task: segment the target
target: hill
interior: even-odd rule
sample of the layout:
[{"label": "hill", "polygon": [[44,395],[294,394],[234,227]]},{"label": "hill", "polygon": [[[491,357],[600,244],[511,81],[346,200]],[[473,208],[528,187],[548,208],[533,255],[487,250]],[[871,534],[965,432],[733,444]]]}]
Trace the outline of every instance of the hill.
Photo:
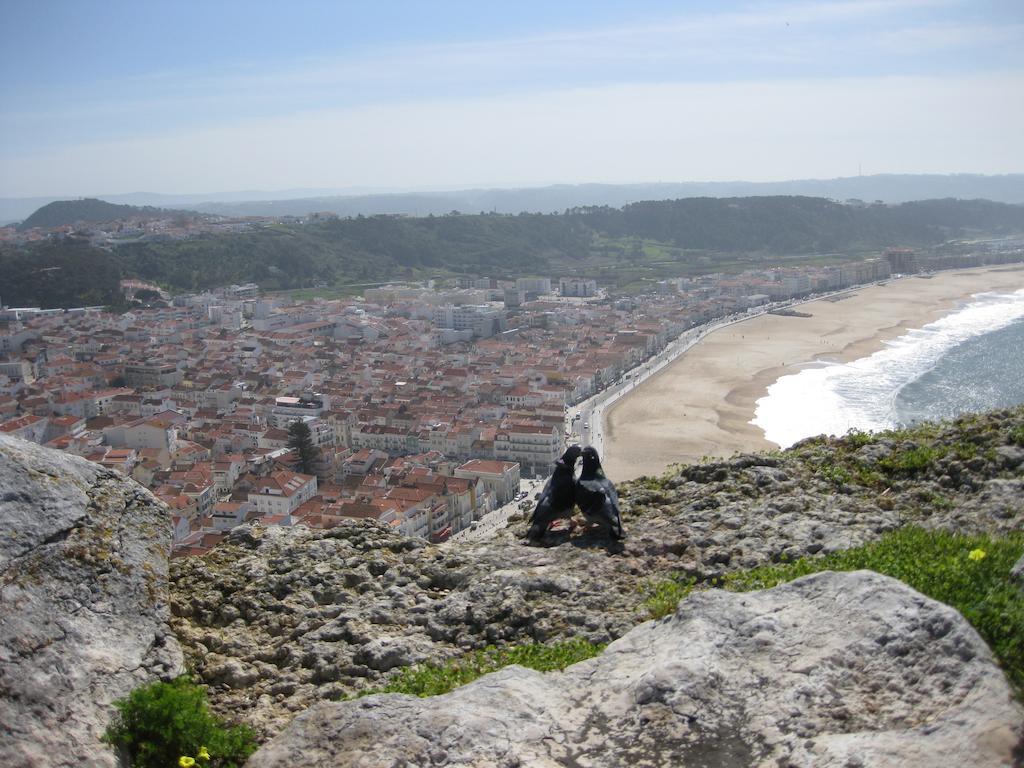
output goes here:
[{"label": "hill", "polygon": [[48,228],[82,223],[87,224],[103,223],[123,219],[154,218],[171,215],[181,212],[155,208],[113,204],[99,199],[86,198],[74,200],[54,201],[43,206],[34,212],[16,227],[20,232],[37,227]]},{"label": "hill", "polygon": [[[193,291],[232,283],[255,282],[268,291],[317,285],[342,287],[389,280],[467,274],[506,278],[532,274],[554,275],[587,273],[618,286],[671,276],[795,264],[830,253],[853,259],[889,246],[929,247],[956,238],[1024,232],[1024,207],[981,200],[933,200],[895,205],[852,206],[809,197],[750,197],[746,198],[695,198],[629,204],[621,209],[606,207],[575,208],[560,214],[457,214],[416,218],[387,216],[311,221],[173,241],[125,243],[108,250],[94,248],[73,239],[32,246],[0,248],[0,268],[8,279],[2,296],[12,305],[69,306],[85,303],[84,296],[115,295],[118,277],[135,277],[160,284],[173,291]],[[87,270],[77,270],[83,282],[61,283],[61,271],[81,259],[98,268],[92,278]]]},{"label": "hill", "polygon": [[[451,211],[507,213],[533,212],[552,213],[583,206],[621,206],[645,200],[661,200],[691,197],[732,197],[794,195],[883,202],[890,204],[937,198],[982,199],[1024,205],[1024,174],[987,175],[979,174],[878,174],[865,176],[761,182],[671,182],[620,184],[582,183],[519,188],[482,188],[447,191],[295,190],[180,194],[136,193],[98,195],[108,201],[138,206],[172,207],[232,216],[255,215],[306,215],[315,211],[331,211],[342,216],[397,214],[416,216],[442,215]],[[0,198],[0,224],[21,219],[56,198]]]}]

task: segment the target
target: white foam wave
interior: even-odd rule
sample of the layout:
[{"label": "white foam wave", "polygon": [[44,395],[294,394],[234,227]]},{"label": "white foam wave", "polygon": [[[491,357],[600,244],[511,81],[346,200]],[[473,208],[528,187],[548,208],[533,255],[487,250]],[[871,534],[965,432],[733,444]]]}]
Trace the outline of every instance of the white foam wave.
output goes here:
[{"label": "white foam wave", "polygon": [[757,401],[755,417],[750,423],[762,429],[767,440],[786,448],[804,438],[819,434],[842,435],[852,429],[875,431],[896,427],[895,400],[901,389],[927,372],[949,351],[964,341],[1004,327],[1024,317],[1024,288],[1013,293],[985,293],[975,295],[970,303],[951,314],[920,329],[910,331],[871,356],[845,364],[835,363],[806,368],[795,374],[782,377],[769,387],[766,396]]}]

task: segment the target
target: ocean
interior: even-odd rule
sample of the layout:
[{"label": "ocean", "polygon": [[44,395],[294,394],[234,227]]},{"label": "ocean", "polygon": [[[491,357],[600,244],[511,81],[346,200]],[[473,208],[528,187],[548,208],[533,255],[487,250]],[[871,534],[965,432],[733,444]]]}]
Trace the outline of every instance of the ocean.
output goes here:
[{"label": "ocean", "polygon": [[950,418],[962,413],[999,408],[1024,403],[1024,288],[1015,292],[980,293],[951,314],[888,343],[885,348],[868,357],[848,363],[812,363],[795,374],[779,378],[758,402],[752,423],[763,430],[767,439],[785,448],[806,437],[821,434],[841,435],[852,429],[878,431],[912,424],[918,421]]}]

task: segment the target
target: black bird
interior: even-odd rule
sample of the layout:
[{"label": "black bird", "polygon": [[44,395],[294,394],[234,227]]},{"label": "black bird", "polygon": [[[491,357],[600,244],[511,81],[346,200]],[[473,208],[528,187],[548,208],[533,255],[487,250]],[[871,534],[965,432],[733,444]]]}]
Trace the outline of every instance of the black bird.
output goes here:
[{"label": "black bird", "polygon": [[582,450],[582,472],[576,484],[576,493],[575,500],[588,521],[599,524],[608,530],[613,539],[620,540],[624,538],[617,493],[614,485],[604,474],[597,451],[591,445]]},{"label": "black bird", "polygon": [[557,519],[571,516],[574,510],[576,489],[574,479],[576,462],[583,450],[577,445],[571,445],[555,464],[555,469],[543,489],[533,514],[527,536],[530,541],[538,542],[542,540],[550,524]]}]

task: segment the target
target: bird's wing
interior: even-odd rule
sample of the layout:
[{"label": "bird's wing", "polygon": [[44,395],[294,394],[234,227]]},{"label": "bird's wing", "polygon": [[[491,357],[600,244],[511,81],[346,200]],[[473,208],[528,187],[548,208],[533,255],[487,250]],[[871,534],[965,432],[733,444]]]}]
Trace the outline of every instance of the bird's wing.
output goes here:
[{"label": "bird's wing", "polygon": [[542,490],[539,498],[538,499],[538,506],[545,501],[549,501],[552,494],[552,488],[555,475],[552,475],[547,481]]},{"label": "bird's wing", "polygon": [[613,483],[606,478],[597,477],[579,481],[578,486],[580,491],[576,497],[586,515],[603,518],[621,530],[621,514],[619,506],[617,493]]},{"label": "bird's wing", "polygon": [[617,491],[613,482],[605,477],[602,482],[606,495],[614,506],[618,513],[619,505]]}]

